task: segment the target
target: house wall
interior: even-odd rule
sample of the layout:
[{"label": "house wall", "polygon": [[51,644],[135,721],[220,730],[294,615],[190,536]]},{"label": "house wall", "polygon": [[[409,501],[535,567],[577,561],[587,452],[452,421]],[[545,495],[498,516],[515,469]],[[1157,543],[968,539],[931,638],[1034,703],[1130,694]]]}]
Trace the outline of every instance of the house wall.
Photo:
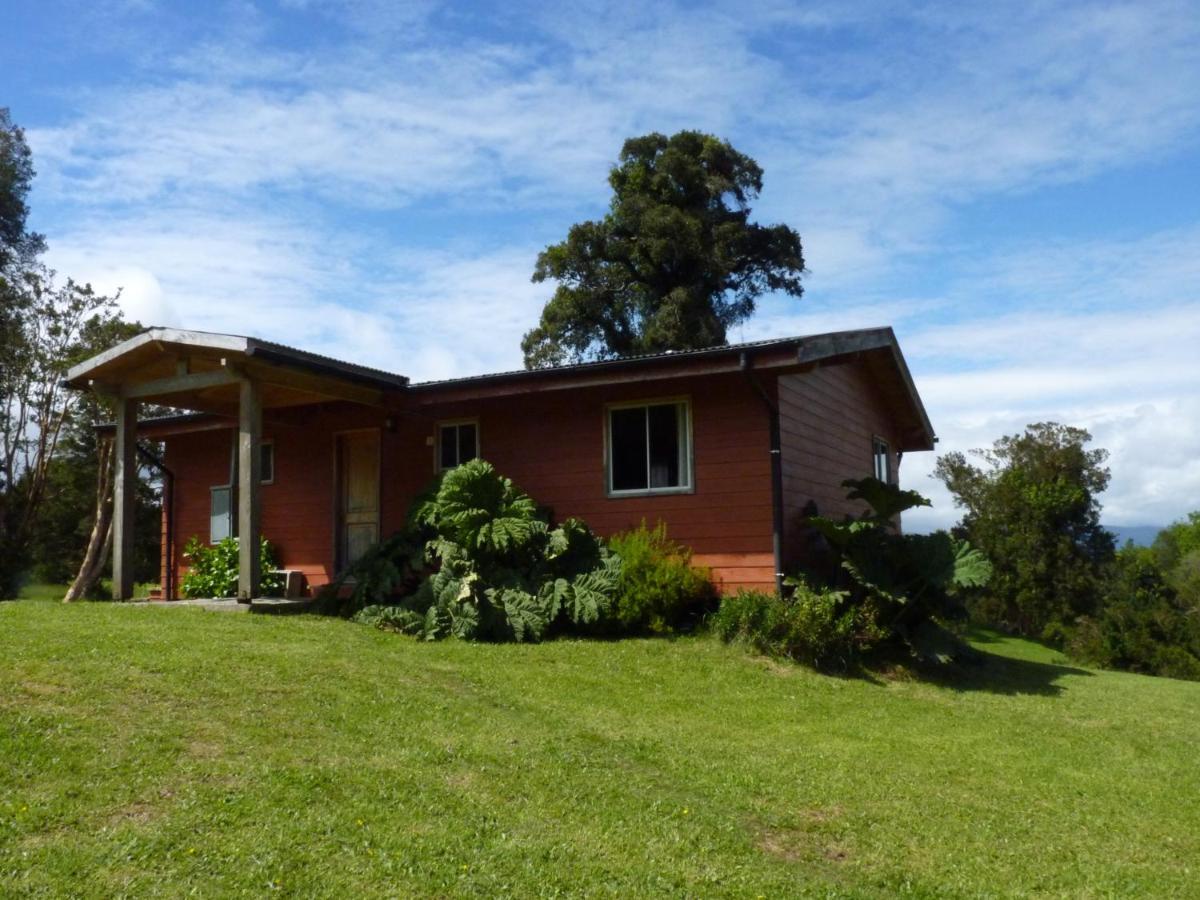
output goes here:
[{"label": "house wall", "polygon": [[[479,418],[481,455],[561,518],[576,515],[604,536],[648,522],[666,521],[670,537],[692,547],[696,564],[711,568],[714,580],[723,591],[741,588],[773,589],[772,527],[768,419],[764,404],[739,373],[690,379],[632,383],[430,407],[429,436],[438,419]],[[694,492],[638,497],[607,497],[605,490],[605,404],[684,397],[690,399],[693,428]],[[433,475],[433,451],[430,447],[425,478]]]},{"label": "house wall", "polygon": [[[266,412],[263,434],[275,444],[275,483],[262,486],[263,532],[276,546],[282,566],[301,570],[312,587],[326,583],[334,575],[334,443],[339,432],[370,428],[381,432],[381,537],[402,529],[411,501],[436,474],[434,439],[439,421],[477,419],[481,454],[560,519],[576,515],[603,536],[663,519],[671,537],[693,548],[695,563],[712,568],[714,580],[724,592],[743,588],[773,590],[769,438],[764,404],[739,373],[683,379],[628,383],[447,403],[439,402],[434,391],[419,392],[408,410],[392,412],[336,403]],[[810,502],[825,516],[859,515],[864,506],[846,501],[841,481],[872,474],[872,437],[885,438],[894,451],[899,435],[888,406],[864,364],[851,362],[780,377],[774,382],[780,408],[784,489],[785,561],[790,568],[804,555],[806,536],[798,521]],[[635,497],[606,497],[604,433],[607,403],[670,398],[689,398],[693,425],[694,489],[691,493]],[[177,572],[182,573],[181,548],[192,534],[208,538],[209,487],[228,483],[233,429],[176,435],[166,439],[166,463],[175,473],[175,551]]]},{"label": "house wall", "polygon": [[[379,427],[381,435],[381,536],[387,536],[403,526],[410,502],[436,475],[434,438],[439,420],[478,419],[481,455],[558,517],[579,516],[602,536],[663,519],[671,537],[693,548],[695,564],[710,567],[718,587],[729,592],[740,587],[773,589],[769,438],[764,404],[739,374],[624,384],[441,404],[433,393],[423,393],[409,410],[392,413],[338,404],[266,412],[262,435],[275,443],[275,481],[262,487],[262,532],[275,544],[283,567],[302,570],[313,587],[327,582],[334,573],[334,441],[337,431]],[[692,493],[620,498],[606,497],[604,443],[606,403],[687,397],[692,405],[694,486]],[[227,483],[232,429],[168,437],[166,463],[176,474],[176,557],[190,535],[208,536],[209,487]]]},{"label": "house wall", "polygon": [[804,556],[806,537],[799,520],[811,503],[821,515],[837,519],[861,514],[866,508],[863,503],[847,501],[841,481],[873,475],[873,437],[879,436],[890,443],[892,472],[898,473],[896,451],[899,434],[892,414],[863,363],[849,362],[838,365],[819,367],[808,372],[782,376],[778,379],[784,491],[784,555],[789,567]]}]

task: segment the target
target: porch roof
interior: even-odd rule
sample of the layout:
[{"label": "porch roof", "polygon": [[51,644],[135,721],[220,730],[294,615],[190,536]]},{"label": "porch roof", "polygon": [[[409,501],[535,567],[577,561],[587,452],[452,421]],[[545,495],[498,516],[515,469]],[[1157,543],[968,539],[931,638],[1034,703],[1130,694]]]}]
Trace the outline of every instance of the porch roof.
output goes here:
[{"label": "porch roof", "polygon": [[402,376],[251,337],[166,328],[152,328],[69,369],[64,384],[75,389],[91,389],[139,401],[226,415],[237,415],[239,384],[247,377],[261,383],[263,408],[286,407],[330,400],[341,400],[383,406],[389,393],[404,390],[409,380]]},{"label": "porch roof", "polygon": [[[340,399],[395,409],[406,402],[429,405],[618,383],[755,371],[784,374],[861,359],[901,426],[901,450],[930,450],[937,439],[892,328],[880,327],[619,358],[541,369],[519,370],[412,384],[402,376],[250,337],[154,328],[71,369],[65,383],[80,390],[89,387],[134,399],[215,414],[233,422],[237,414],[238,381],[247,376],[261,384],[264,409]],[[177,420],[165,420],[159,429],[167,433]]]}]

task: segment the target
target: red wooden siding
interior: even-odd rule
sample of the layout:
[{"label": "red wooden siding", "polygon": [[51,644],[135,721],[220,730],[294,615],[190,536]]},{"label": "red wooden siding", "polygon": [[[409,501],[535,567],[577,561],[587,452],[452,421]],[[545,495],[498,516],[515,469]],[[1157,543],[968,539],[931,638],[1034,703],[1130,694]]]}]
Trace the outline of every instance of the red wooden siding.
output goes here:
[{"label": "red wooden siding", "polygon": [[[742,587],[773,590],[774,574],[768,418],[762,400],[739,372],[641,383],[633,382],[439,403],[437,390],[413,391],[405,408],[393,412],[339,403],[266,411],[263,436],[275,443],[275,483],[262,486],[263,533],[275,544],[283,567],[302,570],[313,587],[332,578],[335,552],[334,443],[338,431],[378,428],[381,436],[381,536],[402,528],[410,502],[436,475],[435,436],[440,420],[478,420],[480,453],[558,517],[579,516],[603,536],[663,519],[672,538],[693,547],[695,563],[712,568],[715,582],[726,592]],[[781,413],[787,552],[794,560],[798,541],[795,519],[811,499],[826,516],[858,511],[845,501],[841,480],[871,474],[873,435],[897,444],[889,411],[865,366],[851,362],[778,378],[777,390]],[[605,488],[606,404],[622,402],[687,398],[691,410],[694,469],[692,490],[688,493],[608,497]],[[176,473],[175,532],[176,554],[191,535],[209,535],[209,487],[228,483],[232,429],[176,435],[167,439],[167,465]]]},{"label": "red wooden siding", "polygon": [[[742,587],[772,588],[773,572],[767,418],[762,402],[738,374],[641,385],[637,383],[445,404],[426,394],[424,405],[392,414],[342,403],[267,412],[262,433],[275,444],[275,483],[262,486],[262,532],[275,544],[283,567],[302,570],[312,587],[327,582],[334,573],[333,443],[336,432],[370,427],[381,429],[381,534],[387,536],[402,527],[412,499],[427,486],[436,473],[434,438],[439,420],[478,419],[481,454],[558,517],[578,516],[603,535],[664,519],[671,537],[693,547],[696,564],[712,568],[714,580],[726,591]],[[604,434],[607,403],[668,398],[689,399],[693,426],[694,488],[691,493],[611,498],[605,492]],[[227,483],[232,429],[168,437],[167,465],[176,472],[176,554],[191,535],[208,536],[209,486]]]},{"label": "red wooden siding", "polygon": [[[631,383],[430,407],[431,419],[478,418],[481,455],[542,503],[551,507],[556,517],[579,516],[602,536],[663,519],[672,538],[693,547],[696,564],[712,568],[714,580],[724,590],[773,587],[773,566],[768,422],[765,407],[740,374],[643,383]],[[606,497],[604,445],[606,403],[681,398],[690,400],[693,432],[694,490],[690,493],[629,497]],[[433,450],[427,450],[426,478],[433,474]]]},{"label": "red wooden siding", "polygon": [[841,481],[873,475],[873,436],[889,441],[892,471],[896,472],[897,431],[890,412],[864,364],[847,363],[778,378],[783,457],[785,558],[793,562],[801,551],[801,531],[796,522],[807,504],[814,503],[819,514],[835,518],[862,513],[864,505],[847,501]]}]

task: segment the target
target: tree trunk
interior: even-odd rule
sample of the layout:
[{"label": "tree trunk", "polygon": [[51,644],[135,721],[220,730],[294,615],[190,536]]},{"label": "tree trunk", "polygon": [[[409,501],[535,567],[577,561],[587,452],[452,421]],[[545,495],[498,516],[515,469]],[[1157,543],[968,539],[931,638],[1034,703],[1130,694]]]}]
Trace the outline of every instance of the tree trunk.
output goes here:
[{"label": "tree trunk", "polygon": [[113,445],[111,441],[102,440],[98,447],[98,463],[96,509],[94,524],[85,554],[78,573],[64,597],[63,603],[74,602],[86,596],[99,578],[111,547],[112,533]]}]

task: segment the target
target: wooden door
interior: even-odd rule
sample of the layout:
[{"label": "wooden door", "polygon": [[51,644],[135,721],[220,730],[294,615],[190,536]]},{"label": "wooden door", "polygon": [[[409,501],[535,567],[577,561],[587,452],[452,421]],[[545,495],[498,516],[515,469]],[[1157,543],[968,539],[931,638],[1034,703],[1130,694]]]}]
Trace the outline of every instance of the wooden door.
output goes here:
[{"label": "wooden door", "polygon": [[341,569],[359,559],[365,551],[379,541],[379,486],[380,436],[378,430],[339,434],[337,451],[338,467],[338,568]]}]

